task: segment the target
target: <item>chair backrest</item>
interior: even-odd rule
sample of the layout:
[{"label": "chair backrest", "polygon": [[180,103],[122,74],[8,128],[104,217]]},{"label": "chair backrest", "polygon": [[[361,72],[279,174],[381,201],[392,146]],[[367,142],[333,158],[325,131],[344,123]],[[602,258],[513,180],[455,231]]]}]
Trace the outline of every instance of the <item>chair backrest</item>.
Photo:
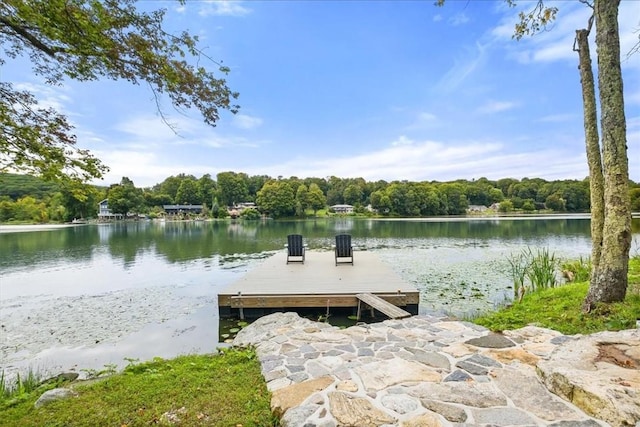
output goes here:
[{"label": "chair backrest", "polygon": [[338,257],[348,257],[352,256],[351,235],[345,234],[336,235],[336,253]]},{"label": "chair backrest", "polygon": [[303,242],[303,236],[298,234],[287,235],[288,243],[288,252],[289,256],[302,256],[304,251]]}]

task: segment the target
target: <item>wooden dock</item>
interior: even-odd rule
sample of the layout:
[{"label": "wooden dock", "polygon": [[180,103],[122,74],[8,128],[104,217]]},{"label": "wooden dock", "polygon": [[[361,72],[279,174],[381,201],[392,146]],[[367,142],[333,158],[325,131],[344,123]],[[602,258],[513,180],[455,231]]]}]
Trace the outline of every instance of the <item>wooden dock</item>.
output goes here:
[{"label": "wooden dock", "polygon": [[[304,264],[298,263],[287,264],[285,250],[263,261],[263,262],[217,295],[220,317],[254,318],[277,311],[301,311],[312,309],[322,312],[328,310],[333,314],[334,310],[339,309],[360,315],[361,303],[383,314],[395,318],[418,314],[419,292],[413,285],[405,282],[383,261],[372,251],[354,251],[354,264],[335,264],[333,251],[307,251]],[[368,293],[372,296],[361,296]]]}]

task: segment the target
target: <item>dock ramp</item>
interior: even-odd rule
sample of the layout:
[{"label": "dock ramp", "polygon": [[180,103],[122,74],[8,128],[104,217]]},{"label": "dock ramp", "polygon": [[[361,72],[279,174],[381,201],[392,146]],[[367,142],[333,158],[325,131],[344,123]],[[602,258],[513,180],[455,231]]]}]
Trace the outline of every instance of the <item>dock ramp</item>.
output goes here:
[{"label": "dock ramp", "polygon": [[360,293],[356,295],[358,302],[357,318],[360,319],[361,307],[361,303],[364,303],[370,307],[377,310],[392,319],[400,319],[412,316],[412,314],[402,309],[371,293]]}]

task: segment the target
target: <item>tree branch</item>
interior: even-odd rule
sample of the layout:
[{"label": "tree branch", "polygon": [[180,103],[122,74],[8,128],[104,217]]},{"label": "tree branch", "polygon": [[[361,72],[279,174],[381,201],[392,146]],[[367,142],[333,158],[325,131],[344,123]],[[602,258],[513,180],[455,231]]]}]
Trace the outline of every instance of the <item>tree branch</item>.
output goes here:
[{"label": "tree branch", "polygon": [[[626,58],[629,59],[632,55],[637,53],[640,52],[640,34],[639,35],[639,40],[629,51],[626,55]],[[635,33],[640,33],[640,30],[640,29],[638,30],[636,30]]]},{"label": "tree branch", "polygon": [[4,17],[0,16],[0,24],[10,28],[14,32],[28,41],[37,49],[45,53],[51,57],[55,57],[56,52],[57,53],[61,51],[56,48],[47,46],[43,43],[36,37],[29,32],[21,26],[14,23]]},{"label": "tree branch", "polygon": [[[589,17],[587,28],[582,30],[577,30],[576,33],[582,32],[582,31],[586,32],[586,37],[588,37],[590,33],[594,21],[595,15],[593,14]],[[572,50],[579,53],[580,49],[575,46],[578,44],[578,35],[574,40],[573,48]],[[580,2],[587,4],[586,0],[580,0]]]}]

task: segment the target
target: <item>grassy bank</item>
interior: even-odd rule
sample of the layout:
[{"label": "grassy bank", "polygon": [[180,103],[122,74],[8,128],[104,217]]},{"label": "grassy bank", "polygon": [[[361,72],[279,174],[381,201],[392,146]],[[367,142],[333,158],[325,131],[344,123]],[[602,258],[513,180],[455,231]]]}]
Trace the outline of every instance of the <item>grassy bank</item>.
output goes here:
[{"label": "grassy bank", "polygon": [[625,301],[621,303],[602,305],[597,307],[587,314],[582,313],[581,307],[589,286],[588,282],[573,283],[558,287],[541,290],[525,295],[522,301],[499,311],[477,318],[474,322],[495,331],[515,329],[532,324],[556,330],[566,334],[587,334],[607,330],[619,330],[636,328],[636,319],[640,319],[640,257],[635,257],[630,260],[629,267],[629,285]]},{"label": "grassy bank", "polygon": [[[62,385],[74,389],[78,396],[35,409],[33,404],[43,392],[60,385],[55,383],[26,387],[10,395],[0,395],[0,426],[108,426],[125,427],[159,425],[241,427],[262,427],[277,426],[278,422],[270,412],[270,395],[261,374],[259,363],[252,349],[228,349],[214,355],[188,355],[169,360],[157,359],[149,362],[130,365],[121,373],[97,380]],[[585,334],[605,330],[616,330],[634,328],[636,319],[640,317],[640,258],[636,257],[630,261],[629,284],[626,300],[622,303],[598,307],[589,314],[581,313],[581,305],[588,288],[588,282],[578,283],[542,290],[525,295],[522,301],[500,311],[479,318],[474,321],[493,330],[514,329],[532,324],[554,329],[567,334]]]},{"label": "grassy bank", "polygon": [[109,377],[86,382],[76,382],[70,385],[78,397],[52,403],[38,409],[34,408],[35,401],[46,390],[56,387],[55,383],[43,385],[30,392],[26,391],[0,400],[0,426],[110,426],[125,427],[158,425],[203,426],[228,426],[259,427],[276,426],[277,422],[270,412],[270,396],[260,372],[260,366],[254,352],[248,349],[230,349],[215,355],[188,355],[169,360],[158,359],[148,362],[129,366],[121,373]]}]

